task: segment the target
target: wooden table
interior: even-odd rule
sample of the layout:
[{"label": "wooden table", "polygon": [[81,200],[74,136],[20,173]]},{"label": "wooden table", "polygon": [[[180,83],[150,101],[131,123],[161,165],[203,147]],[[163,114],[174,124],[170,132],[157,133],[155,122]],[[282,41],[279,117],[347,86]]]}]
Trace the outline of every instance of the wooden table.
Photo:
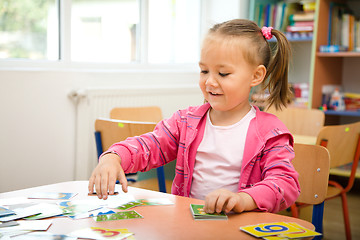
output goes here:
[{"label": "wooden table", "polygon": [[[154,206],[144,206],[136,207],[135,210],[145,218],[139,219],[122,220],[102,222],[96,222],[90,218],[75,220],[70,219],[66,217],[59,217],[53,218],[53,223],[47,231],[57,234],[67,234],[75,230],[88,227],[100,227],[113,229],[120,228],[126,228],[131,232],[135,233],[136,240],[140,240],[144,239],[148,240],[155,239],[153,240],[198,239],[257,239],[239,230],[239,226],[253,225],[261,223],[280,222],[295,222],[309,229],[314,229],[314,226],[309,222],[299,219],[276,214],[259,212],[249,212],[238,214],[230,214],[228,220],[194,220],[190,212],[190,203],[197,204],[203,204],[203,200],[194,199],[132,187],[129,187],[129,194],[133,195],[135,199],[148,198],[167,198],[174,202],[174,205]],[[75,192],[79,193],[71,200],[86,198],[87,194],[87,189],[88,181],[72,181],[42,186],[4,193],[0,193],[0,198],[23,197],[35,192]]]}]

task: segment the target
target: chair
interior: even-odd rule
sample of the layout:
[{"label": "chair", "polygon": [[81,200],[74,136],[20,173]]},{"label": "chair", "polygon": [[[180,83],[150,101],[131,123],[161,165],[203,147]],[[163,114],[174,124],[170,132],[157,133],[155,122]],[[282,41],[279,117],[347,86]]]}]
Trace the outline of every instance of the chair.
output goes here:
[{"label": "chair", "polygon": [[[153,122],[157,123],[163,119],[162,111],[160,107],[156,106],[141,106],[137,107],[116,107],[110,110],[110,118],[113,119],[133,121]],[[162,166],[158,168],[157,167],[157,172],[158,178],[162,179],[165,178],[164,172],[164,168]],[[150,182],[142,182],[141,186],[146,187],[144,188],[149,188],[151,187],[149,183]],[[162,185],[162,180],[159,180],[159,187],[161,184],[161,189],[164,189]],[[132,181],[135,181],[131,178],[128,178]],[[137,175],[135,174],[129,174],[132,175]]]},{"label": "chair", "polygon": [[110,112],[110,118],[113,119],[125,120],[134,121],[155,122],[156,123],[162,120],[163,119],[162,112],[160,108],[156,106],[147,106],[145,107],[119,107],[113,108]]},{"label": "chair", "polygon": [[[301,144],[295,143],[294,146],[295,157],[292,162],[299,175],[299,180],[301,191],[300,195],[296,201],[298,203],[313,205],[312,221],[316,231],[322,233],[324,203],[324,201],[326,196],[329,176],[330,160],[330,156],[328,151],[325,147],[314,145]],[[298,217],[297,205],[293,204],[291,207],[293,217]]]},{"label": "chair", "polygon": [[317,140],[317,145],[325,146],[330,151],[331,161],[330,167],[331,169],[350,164],[352,164],[349,178],[347,180],[346,186],[344,187],[338,182],[331,180],[330,179],[326,200],[332,199],[336,197],[341,197],[342,203],[344,222],[345,227],[346,239],[351,239],[351,233],[349,216],[347,198],[346,194],[350,191],[353,186],[360,156],[360,122],[356,122],[356,123],[340,125],[326,126],[320,131]]},{"label": "chair", "polygon": [[[113,143],[125,140],[128,137],[133,136],[137,136],[149,132],[153,130],[156,124],[149,122],[141,122],[129,121],[110,119],[96,119],[95,124],[95,137],[97,149],[98,157],[102,154],[104,149],[108,149]],[[159,189],[160,192],[166,192],[166,184],[164,170],[162,166],[157,169],[157,174]],[[138,184],[139,188],[144,186],[147,188],[152,185],[152,182],[144,181],[143,186]]]},{"label": "chair", "polygon": [[[317,137],[317,145],[323,146],[327,148],[331,156],[330,169],[333,169],[342,166],[352,164],[350,174],[345,187],[344,187],[339,183],[333,180],[329,180],[329,184],[325,201],[338,197],[341,197],[342,203],[344,222],[345,227],[346,239],[351,239],[351,235],[349,215],[346,193],[351,190],[354,183],[357,168],[360,156],[360,122],[355,123],[340,125],[325,126],[321,129]],[[296,207],[300,208],[307,205],[299,205]],[[294,212],[293,210],[293,216],[296,216]]]},{"label": "chair", "polygon": [[281,110],[277,110],[274,108],[267,109],[266,111],[275,115],[284,123],[292,134],[301,135],[312,136],[316,136],[320,130],[324,125],[325,115],[323,111],[317,109],[297,108],[293,107],[289,107]]}]

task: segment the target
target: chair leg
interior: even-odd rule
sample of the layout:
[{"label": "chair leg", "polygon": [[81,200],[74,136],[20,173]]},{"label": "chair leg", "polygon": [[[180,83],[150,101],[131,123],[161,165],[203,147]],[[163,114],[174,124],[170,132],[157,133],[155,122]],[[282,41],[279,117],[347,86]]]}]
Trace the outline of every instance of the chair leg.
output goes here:
[{"label": "chair leg", "polygon": [[159,189],[160,192],[166,193],[166,189],[165,178],[164,170],[163,166],[157,168],[157,173]]},{"label": "chair leg", "polygon": [[346,194],[345,192],[342,192],[341,196],[344,220],[345,229],[346,237],[347,240],[351,240],[351,233],[350,224],[349,215],[347,199]]},{"label": "chair leg", "polygon": [[296,204],[295,202],[294,204],[292,204],[290,208],[291,208],[292,217],[299,218],[299,209]]}]

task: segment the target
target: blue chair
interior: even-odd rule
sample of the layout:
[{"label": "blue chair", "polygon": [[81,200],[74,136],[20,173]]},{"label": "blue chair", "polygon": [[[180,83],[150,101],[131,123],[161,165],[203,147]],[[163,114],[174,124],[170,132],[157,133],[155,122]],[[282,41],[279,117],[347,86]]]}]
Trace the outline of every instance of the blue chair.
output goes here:
[{"label": "blue chair", "polygon": [[[330,166],[330,158],[329,151],[324,147],[317,145],[308,145],[295,143],[294,146],[295,157],[292,162],[296,170],[299,174],[299,181],[301,190],[301,194],[296,201],[296,203],[291,206],[292,217],[298,217],[298,206],[302,204],[309,205],[313,205],[312,218],[312,223],[315,227],[315,231],[323,234],[323,222],[324,202],[326,197],[328,186]],[[321,236],[313,238],[316,239],[321,239]]]},{"label": "blue chair", "polygon": [[[121,141],[126,139],[127,137],[136,136],[149,132],[153,130],[156,124],[149,122],[143,122],[127,121],[111,119],[96,119],[95,124],[95,139],[98,157],[102,154],[104,149],[108,149],[113,143]],[[162,166],[157,168],[156,167],[159,191],[166,193],[166,183],[164,169]],[[136,182],[137,180],[130,178],[128,174],[128,181]]]}]

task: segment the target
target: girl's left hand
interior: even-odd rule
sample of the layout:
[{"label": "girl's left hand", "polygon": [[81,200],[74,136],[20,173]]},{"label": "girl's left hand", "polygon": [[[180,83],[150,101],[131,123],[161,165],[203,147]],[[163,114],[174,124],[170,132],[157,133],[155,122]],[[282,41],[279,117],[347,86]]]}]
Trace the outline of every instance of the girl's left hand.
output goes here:
[{"label": "girl's left hand", "polygon": [[235,212],[240,213],[244,211],[249,211],[253,210],[257,208],[256,204],[252,197],[246,193],[242,192],[238,193],[235,193],[225,189],[218,189],[208,194],[205,199],[204,211],[207,213],[213,213],[217,212],[218,213],[223,212],[227,213],[231,211]]}]

